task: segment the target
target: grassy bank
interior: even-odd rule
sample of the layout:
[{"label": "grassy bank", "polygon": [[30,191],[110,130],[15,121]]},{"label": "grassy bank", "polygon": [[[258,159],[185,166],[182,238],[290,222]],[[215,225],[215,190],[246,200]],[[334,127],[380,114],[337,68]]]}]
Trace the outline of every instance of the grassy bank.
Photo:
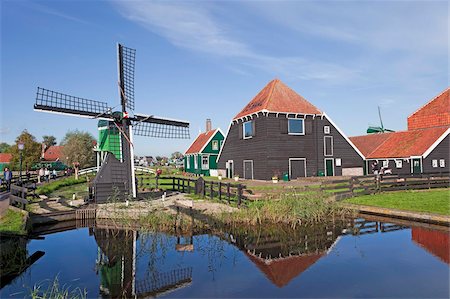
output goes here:
[{"label": "grassy bank", "polygon": [[450,189],[438,189],[436,190],[429,190],[399,191],[372,195],[368,195],[352,198],[345,201],[345,202],[353,204],[372,206],[418,212],[442,214],[443,215],[450,215]]},{"label": "grassy bank", "polygon": [[24,229],[24,216],[21,212],[10,209],[12,208],[8,209],[6,213],[0,220],[0,232],[5,233],[10,233],[14,234],[25,235],[26,231]]},{"label": "grassy bank", "polygon": [[231,224],[246,224],[253,225],[260,224],[279,223],[288,224],[294,227],[304,223],[313,223],[330,220],[334,218],[350,216],[354,213],[340,204],[329,200],[322,194],[313,192],[307,193],[290,193],[280,194],[278,199],[256,201],[248,203],[248,207],[233,213],[225,213],[221,215],[221,219],[224,223]]},{"label": "grassy bank", "polygon": [[39,186],[36,190],[36,193],[42,195],[49,195],[59,189],[65,187],[79,184],[86,183],[87,181],[86,177],[81,177],[77,180],[73,177],[69,177],[71,178],[66,178],[50,182],[50,183]]}]

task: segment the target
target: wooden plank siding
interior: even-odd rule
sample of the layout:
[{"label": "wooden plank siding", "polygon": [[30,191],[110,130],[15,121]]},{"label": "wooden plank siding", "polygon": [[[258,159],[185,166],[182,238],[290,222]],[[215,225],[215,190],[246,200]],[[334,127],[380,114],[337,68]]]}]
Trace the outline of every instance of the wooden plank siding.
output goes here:
[{"label": "wooden plank siding", "polygon": [[[288,135],[288,120],[285,114],[270,113],[266,116],[260,113],[252,119],[255,123],[255,136],[249,139],[242,139],[242,120],[235,122],[231,125],[220,156],[219,155],[218,169],[226,169],[226,163],[229,159],[234,161],[234,173],[243,176],[243,160],[253,160],[254,179],[265,180],[270,180],[274,174],[281,175],[285,172],[289,172],[289,158],[306,158],[306,176],[317,176],[320,170],[324,172],[324,136],[333,136],[333,155],[328,158],[340,158],[343,164],[339,167],[335,167],[335,175],[342,175],[342,168],[363,167],[364,163],[362,158],[330,122],[325,117],[308,115],[305,119],[305,135]],[[330,134],[324,134],[324,126],[330,126]]]}]

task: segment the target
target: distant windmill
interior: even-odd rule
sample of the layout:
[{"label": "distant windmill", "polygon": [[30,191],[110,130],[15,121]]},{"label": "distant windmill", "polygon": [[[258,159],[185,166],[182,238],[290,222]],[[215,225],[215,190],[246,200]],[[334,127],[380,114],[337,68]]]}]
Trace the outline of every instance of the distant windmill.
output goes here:
[{"label": "distant windmill", "polygon": [[375,133],[381,133],[390,132],[394,132],[394,130],[392,130],[384,128],[384,127],[381,115],[380,107],[378,105],[378,112],[380,121],[380,125],[379,127],[375,126],[370,126],[368,127],[367,132],[368,134]]},{"label": "distant windmill", "polygon": [[[91,184],[93,197],[96,202],[104,202],[112,195],[118,192],[124,200],[126,194],[136,198],[136,191],[134,167],[133,128],[136,135],[164,138],[189,138],[189,123],[187,122],[134,113],[132,115],[128,113],[134,110],[134,86],[135,50],[118,44],[118,67],[120,104],[112,108],[106,103],[72,96],[52,91],[38,87],[34,109],[40,111],[66,114],[81,117],[85,117],[107,121],[107,126],[119,133],[116,146],[119,150],[114,153],[110,152],[106,157],[99,171]],[[122,111],[112,111],[120,105]]]}]

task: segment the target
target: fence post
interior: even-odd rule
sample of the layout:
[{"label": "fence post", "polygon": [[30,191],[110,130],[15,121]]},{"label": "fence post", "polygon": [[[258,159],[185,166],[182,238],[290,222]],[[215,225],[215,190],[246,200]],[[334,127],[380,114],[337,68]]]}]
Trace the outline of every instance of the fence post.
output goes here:
[{"label": "fence post", "polygon": [[222,192],[222,184],[219,180],[218,187],[218,193],[219,199],[221,202]]},{"label": "fence post", "polygon": [[241,204],[242,198],[242,192],[243,194],[242,190],[242,186],[240,183],[238,186],[238,208]]},{"label": "fence post", "polygon": [[156,189],[159,189],[159,176],[156,176],[156,182],[155,180],[156,184]]},{"label": "fence post", "polygon": [[187,185],[188,189],[187,193],[190,194],[191,192],[191,183],[190,185],[191,181],[188,177],[187,181]]},{"label": "fence post", "polygon": [[203,192],[202,193],[204,194],[202,194],[204,198],[206,195],[206,182],[207,181],[203,180],[203,186],[202,190]]},{"label": "fence post", "polygon": [[230,203],[230,184],[228,181],[227,186],[227,199],[229,205]]},{"label": "fence post", "polygon": [[428,175],[427,177],[428,185],[428,189],[431,189],[431,183],[430,185],[431,181],[430,183],[430,177],[432,176]]},{"label": "fence post", "polygon": [[186,179],[182,178],[182,193],[185,193],[185,180]]},{"label": "fence post", "polygon": [[354,195],[354,178],[352,178],[354,177],[350,178],[349,183],[350,191],[353,198]]},{"label": "fence post", "polygon": [[174,190],[176,190],[175,187],[175,177],[172,177],[172,190],[176,191]]},{"label": "fence post", "polygon": [[213,181],[211,181],[210,184],[210,195],[211,201],[213,198],[214,193],[213,188]]}]

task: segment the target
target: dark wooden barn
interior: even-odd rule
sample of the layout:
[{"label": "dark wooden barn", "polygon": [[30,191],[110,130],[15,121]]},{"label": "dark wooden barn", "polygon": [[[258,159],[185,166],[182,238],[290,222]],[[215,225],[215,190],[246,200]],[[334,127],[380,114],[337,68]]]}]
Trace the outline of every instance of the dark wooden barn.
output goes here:
[{"label": "dark wooden barn", "polygon": [[219,155],[218,168],[222,175],[229,177],[238,176],[245,179],[269,180],[276,175],[279,179],[286,173],[293,179],[310,176],[359,175],[363,174],[364,157],[361,153],[327,115],[306,100],[279,80],[275,79],[267,84],[232,120],[223,146]]}]

